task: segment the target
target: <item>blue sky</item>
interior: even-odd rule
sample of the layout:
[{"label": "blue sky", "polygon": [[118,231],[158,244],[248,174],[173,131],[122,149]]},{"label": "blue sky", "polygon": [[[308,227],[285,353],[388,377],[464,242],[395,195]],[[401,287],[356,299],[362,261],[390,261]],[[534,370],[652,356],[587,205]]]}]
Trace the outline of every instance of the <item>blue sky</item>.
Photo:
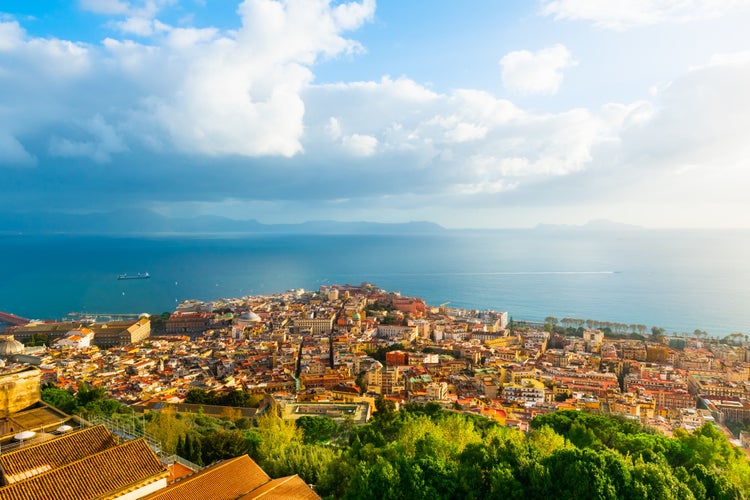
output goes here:
[{"label": "blue sky", "polygon": [[430,220],[451,227],[526,227],[541,223],[578,224],[601,218],[651,227],[748,227],[750,175],[750,36],[750,2],[743,0],[528,0],[451,2],[438,0],[337,2],[321,0],[117,0],[41,1],[4,0],[0,10],[0,210],[82,213],[145,207],[174,216],[214,214],[272,223],[324,219],[388,221]]}]

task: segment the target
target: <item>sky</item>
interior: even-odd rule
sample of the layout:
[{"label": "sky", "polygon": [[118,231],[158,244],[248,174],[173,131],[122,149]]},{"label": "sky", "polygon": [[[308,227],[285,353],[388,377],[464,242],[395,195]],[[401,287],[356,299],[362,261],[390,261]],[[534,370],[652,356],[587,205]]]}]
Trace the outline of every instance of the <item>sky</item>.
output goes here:
[{"label": "sky", "polygon": [[178,218],[209,214],[278,224],[320,220],[399,222],[426,220],[451,228],[533,227],[537,224],[582,224],[598,218],[648,227],[750,228],[750,0],[409,0],[242,0],[0,0],[0,212],[46,212],[86,213],[145,208]]}]

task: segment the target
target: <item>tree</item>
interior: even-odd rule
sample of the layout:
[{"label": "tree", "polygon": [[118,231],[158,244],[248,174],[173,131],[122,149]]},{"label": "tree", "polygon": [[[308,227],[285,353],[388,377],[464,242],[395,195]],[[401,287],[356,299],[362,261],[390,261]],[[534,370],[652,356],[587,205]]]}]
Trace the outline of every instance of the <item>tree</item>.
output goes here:
[{"label": "tree", "polygon": [[237,457],[248,453],[248,446],[244,436],[240,431],[230,431],[220,430],[205,434],[200,440],[201,457],[204,462],[210,464],[220,460]]},{"label": "tree", "polygon": [[555,317],[553,316],[549,316],[545,318],[544,322],[553,326],[556,326],[558,322],[558,319]]},{"label": "tree", "polygon": [[85,406],[91,402],[104,399],[106,395],[105,389],[101,387],[92,387],[83,381],[78,387],[76,397],[79,406]]},{"label": "tree", "polygon": [[53,386],[45,386],[41,391],[41,399],[47,403],[61,410],[66,413],[71,414],[77,410],[78,406],[78,402],[77,400],[70,391]]},{"label": "tree", "polygon": [[336,422],[329,417],[319,416],[306,416],[299,417],[295,422],[298,428],[302,429],[304,436],[304,443],[309,444],[320,442],[326,442],[330,440],[338,428]]}]

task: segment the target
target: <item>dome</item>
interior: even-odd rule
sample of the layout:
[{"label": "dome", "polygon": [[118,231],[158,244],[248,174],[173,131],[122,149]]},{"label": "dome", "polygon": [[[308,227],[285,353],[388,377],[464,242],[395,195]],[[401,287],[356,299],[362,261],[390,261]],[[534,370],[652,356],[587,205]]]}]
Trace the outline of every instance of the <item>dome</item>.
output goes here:
[{"label": "dome", "polygon": [[252,311],[248,311],[243,313],[242,313],[240,317],[244,320],[254,322],[261,322],[262,320],[257,314]]},{"label": "dome", "polygon": [[9,357],[18,354],[22,354],[25,350],[24,345],[20,342],[15,340],[12,335],[2,335],[0,338],[0,356]]}]

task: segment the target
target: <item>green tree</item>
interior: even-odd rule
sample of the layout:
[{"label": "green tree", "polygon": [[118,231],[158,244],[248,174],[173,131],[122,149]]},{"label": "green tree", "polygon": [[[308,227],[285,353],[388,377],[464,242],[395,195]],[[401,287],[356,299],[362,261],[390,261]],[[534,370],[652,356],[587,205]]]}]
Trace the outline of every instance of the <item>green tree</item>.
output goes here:
[{"label": "green tree", "polygon": [[338,426],[334,420],[329,417],[321,416],[303,416],[295,421],[298,428],[302,429],[304,436],[304,443],[309,444],[319,442],[325,442],[329,441],[337,430]]},{"label": "green tree", "polygon": [[243,433],[239,431],[218,430],[210,432],[204,435],[200,441],[201,455],[204,462],[209,464],[224,459],[237,457],[249,453],[248,444]]},{"label": "green tree", "polygon": [[106,392],[104,388],[100,387],[93,387],[83,381],[78,387],[78,390],[76,394],[76,398],[79,406],[85,406],[94,401],[98,401],[104,399],[106,396]]},{"label": "green tree", "polygon": [[78,406],[78,401],[70,391],[49,385],[41,389],[41,399],[47,403],[61,410],[66,413],[71,414],[77,410]]}]

